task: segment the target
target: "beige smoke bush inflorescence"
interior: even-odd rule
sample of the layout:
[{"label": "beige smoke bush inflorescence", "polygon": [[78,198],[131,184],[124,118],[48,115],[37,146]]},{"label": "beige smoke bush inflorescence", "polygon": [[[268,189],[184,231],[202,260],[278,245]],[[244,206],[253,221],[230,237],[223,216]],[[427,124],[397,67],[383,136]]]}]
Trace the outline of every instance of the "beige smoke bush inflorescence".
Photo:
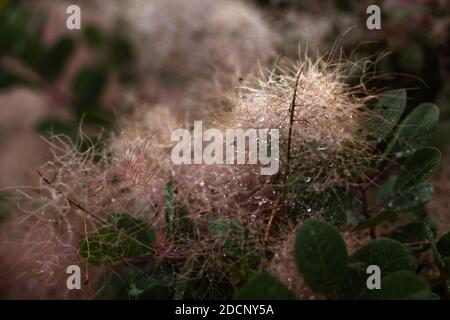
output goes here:
[{"label": "beige smoke bush inflorescence", "polygon": [[166,70],[179,71],[196,74],[209,73],[213,68],[238,69],[245,73],[255,68],[257,60],[264,61],[273,54],[274,36],[257,10],[241,1],[229,0],[212,1],[206,0],[189,1],[177,0],[161,0],[147,1],[140,0],[136,1],[120,1],[120,10],[124,10],[126,19],[133,31],[138,49],[141,71],[146,72]]},{"label": "beige smoke bush inflorescence", "polygon": [[[330,64],[323,59],[313,62],[307,58],[300,62],[264,72],[250,82],[244,83],[232,97],[232,110],[221,112],[207,121],[208,125],[223,128],[275,128],[280,130],[280,152],[281,168],[277,175],[261,176],[256,165],[174,165],[170,158],[170,151],[174,144],[170,139],[171,132],[178,127],[190,127],[189,120],[177,119],[162,105],[151,108],[143,108],[135,115],[122,121],[120,133],[110,139],[108,144],[85,143],[84,151],[79,151],[81,145],[72,145],[60,136],[50,141],[54,151],[54,160],[40,169],[41,185],[33,190],[24,190],[19,203],[23,218],[14,222],[22,228],[25,224],[37,232],[41,232],[40,244],[58,244],[50,254],[53,258],[62,255],[75,264],[87,264],[77,253],[78,242],[102,225],[101,221],[111,212],[125,212],[136,218],[141,219],[155,230],[154,260],[173,259],[188,276],[193,269],[197,278],[209,280],[224,277],[233,285],[237,280],[224,269],[221,259],[234,260],[224,252],[223,245],[211,231],[211,227],[223,221],[236,225],[234,234],[241,248],[245,248],[260,262],[253,267],[257,269],[274,269],[265,262],[264,250],[279,250],[288,235],[292,235],[303,217],[322,214],[296,208],[287,195],[289,191],[289,176],[295,175],[307,182],[311,182],[311,192],[320,192],[327,189],[354,186],[363,178],[370,159],[370,143],[364,128],[371,115],[365,108],[366,101],[375,98],[360,89],[345,84],[346,69],[340,64]],[[165,185],[173,181],[175,203],[192,222],[194,236],[170,238],[165,234],[167,204],[164,197]],[[90,272],[90,290],[84,292],[88,297],[95,293],[97,269]],[[59,275],[66,264],[54,262],[52,276]],[[292,263],[277,266],[277,273],[285,267],[286,274],[294,272]],[[42,257],[33,261],[35,270],[39,270],[46,259]],[[44,256],[49,250],[36,250]],[[61,285],[62,294],[67,294],[66,288]],[[288,161],[288,145],[291,149]]]}]

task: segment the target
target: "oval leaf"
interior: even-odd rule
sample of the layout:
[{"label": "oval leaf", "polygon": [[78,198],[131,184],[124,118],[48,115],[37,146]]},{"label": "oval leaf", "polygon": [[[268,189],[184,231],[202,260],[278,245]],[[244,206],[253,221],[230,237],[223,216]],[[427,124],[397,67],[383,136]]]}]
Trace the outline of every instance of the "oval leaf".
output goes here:
[{"label": "oval leaf", "polygon": [[386,149],[385,154],[394,153],[397,158],[403,158],[413,153],[417,150],[428,145],[436,130],[439,117],[439,110],[436,105],[429,103],[423,103],[417,107],[403,120]]},{"label": "oval leaf", "polygon": [[429,147],[421,149],[415,152],[412,157],[408,159],[403,168],[395,184],[394,191],[404,191],[419,187],[419,185],[423,184],[427,178],[431,175],[434,169],[439,165],[440,161],[441,155],[438,149]]},{"label": "oval leaf", "polygon": [[378,239],[371,241],[363,247],[355,252],[349,259],[346,280],[341,290],[344,298],[360,298],[367,293],[367,287],[366,282],[368,277],[367,270],[368,266],[375,265],[379,267],[381,271],[381,276],[384,277],[394,272],[402,270],[412,271],[416,270],[413,258],[410,254],[399,242],[388,239]]},{"label": "oval leaf", "polygon": [[398,271],[381,279],[381,290],[371,290],[367,296],[368,299],[387,300],[406,300],[417,299],[421,300],[426,299],[436,299],[436,295],[432,293],[426,281],[410,271]]},{"label": "oval leaf", "polygon": [[404,111],[406,103],[406,93],[405,89],[400,89],[387,92],[382,96],[380,100],[375,106],[373,110],[377,116],[370,124],[370,131],[372,136],[378,141],[383,140],[392,130],[399,120]]},{"label": "oval leaf", "polygon": [[279,280],[268,273],[259,273],[251,276],[247,283],[240,288],[235,295],[235,299],[242,300],[289,300],[294,299],[292,292]]},{"label": "oval leaf", "polygon": [[295,259],[299,270],[310,288],[315,291],[321,293],[333,293],[340,285],[345,275],[347,259],[347,255],[345,243],[337,229],[330,224],[319,220],[307,220],[300,228],[297,234],[295,242]]},{"label": "oval leaf", "polygon": [[406,270],[415,271],[415,264],[413,258],[407,249],[402,246],[400,242],[389,239],[377,239],[371,241],[366,245],[354,253],[350,258],[350,263],[353,264],[365,272],[367,267],[370,265],[375,265],[379,266],[384,276],[392,272],[402,270]]}]

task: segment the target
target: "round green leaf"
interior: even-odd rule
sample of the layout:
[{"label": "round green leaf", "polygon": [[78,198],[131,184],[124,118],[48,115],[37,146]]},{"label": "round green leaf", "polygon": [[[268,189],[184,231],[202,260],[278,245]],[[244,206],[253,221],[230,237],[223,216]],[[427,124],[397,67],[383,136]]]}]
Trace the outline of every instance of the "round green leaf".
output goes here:
[{"label": "round green leaf", "polygon": [[418,276],[414,273],[409,271],[398,271],[381,279],[381,289],[377,290],[372,290],[365,296],[369,299],[384,300],[408,300],[417,299],[421,300],[426,299],[436,299],[436,295],[431,292],[426,281]]},{"label": "round green leaf", "polygon": [[251,276],[247,283],[242,286],[237,292],[234,299],[243,300],[289,300],[294,299],[292,292],[279,280],[274,277],[268,273],[259,273]]},{"label": "round green leaf", "polygon": [[380,268],[382,278],[394,272],[402,270],[413,271],[415,270],[414,260],[410,254],[399,242],[388,239],[378,239],[371,241],[365,246],[358,250],[350,257],[345,281],[341,290],[341,295],[345,298],[360,298],[367,293],[367,288],[366,281],[368,276],[367,271],[367,267],[371,265],[376,265]]},{"label": "round green leaf", "polygon": [[415,264],[413,258],[409,252],[397,241],[389,239],[377,239],[371,241],[366,245],[354,253],[350,258],[350,264],[354,265],[365,272],[367,267],[370,265],[375,265],[379,266],[384,276],[392,272],[402,270],[406,270],[415,271]]},{"label": "round green leaf", "polygon": [[340,285],[345,275],[347,259],[347,255],[345,243],[337,229],[330,224],[319,220],[307,220],[300,228],[297,234],[295,242],[295,259],[299,270],[310,288],[315,291],[321,293],[333,293]]}]

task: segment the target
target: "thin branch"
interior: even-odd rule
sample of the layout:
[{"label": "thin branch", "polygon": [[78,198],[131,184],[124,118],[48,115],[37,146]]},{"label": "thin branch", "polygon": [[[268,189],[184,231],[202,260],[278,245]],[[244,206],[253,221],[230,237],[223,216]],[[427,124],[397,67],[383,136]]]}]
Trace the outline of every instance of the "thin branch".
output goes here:
[{"label": "thin branch", "polygon": [[[302,69],[301,67],[298,72],[296,77],[294,90],[292,100],[289,111],[290,115],[289,124],[288,138],[287,149],[287,166],[286,171],[284,175],[284,188],[286,188],[287,180],[290,169],[290,161],[292,133],[295,111],[297,92],[299,81]],[[284,189],[281,198],[278,198],[278,201],[272,209],[271,215],[268,222],[265,232],[264,237],[264,242],[266,242],[268,238],[271,227],[276,214],[276,209],[281,201],[281,207],[283,207],[285,198],[286,189]]]},{"label": "thin branch", "polygon": [[289,112],[290,112],[290,116],[289,127],[288,135],[287,156],[287,173],[284,178],[287,179],[287,174],[290,174],[289,173],[289,168],[291,149],[292,131],[294,120],[295,110],[298,85],[299,84],[299,80],[301,73],[301,69],[300,69],[296,77],[294,92]]}]

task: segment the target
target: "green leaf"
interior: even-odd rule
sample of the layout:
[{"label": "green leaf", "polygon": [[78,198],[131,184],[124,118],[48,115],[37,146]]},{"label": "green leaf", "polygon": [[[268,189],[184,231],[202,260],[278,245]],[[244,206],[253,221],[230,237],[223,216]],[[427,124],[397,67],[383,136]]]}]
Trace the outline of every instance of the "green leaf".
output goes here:
[{"label": "green leaf", "polygon": [[423,218],[424,230],[427,239],[430,243],[434,258],[435,262],[439,269],[445,269],[445,262],[442,256],[437,247],[437,232],[430,220],[429,217]]},{"label": "green leaf", "polygon": [[447,279],[449,279],[450,277],[450,257],[445,257],[441,259],[443,260],[442,261],[444,266],[444,271],[446,274]]},{"label": "green leaf", "polygon": [[369,265],[378,265],[382,271],[383,275],[384,276],[392,272],[402,270],[406,270],[415,271],[415,264],[413,258],[407,249],[402,246],[400,242],[389,239],[375,239],[377,240],[372,240],[366,245],[354,253],[349,259],[349,263],[352,264],[365,271]]},{"label": "green leaf", "polygon": [[28,34],[23,37],[23,44],[19,45],[20,49],[20,59],[27,65],[31,68],[35,70],[40,71],[40,66],[41,67],[45,60],[46,49],[44,44],[41,38],[35,35]]},{"label": "green leaf", "polygon": [[103,273],[99,281],[100,288],[95,295],[95,299],[116,300],[127,300],[131,299],[136,300],[146,299],[157,300],[163,299],[166,300],[173,299],[175,292],[174,288],[175,280],[172,268],[166,263],[162,263],[155,265],[141,265],[143,264],[125,266],[114,270],[112,272],[108,270]]},{"label": "green leaf", "polygon": [[166,207],[167,207],[166,211],[167,217],[167,231],[170,233],[174,232],[173,231],[173,227],[175,216],[175,209],[174,194],[173,190],[175,185],[175,181],[170,181],[165,185],[164,190],[164,194],[166,202]]},{"label": "green leaf", "polygon": [[47,119],[37,124],[36,128],[35,128],[37,132],[43,135],[51,136],[56,135],[64,135],[72,138],[76,137],[77,130],[78,128],[76,123],[72,122],[65,122],[51,119]]},{"label": "green leaf", "polygon": [[183,300],[184,297],[187,289],[188,287],[188,281],[179,275],[177,275],[175,280],[174,289],[174,300]]},{"label": "green leaf", "polygon": [[25,47],[25,43],[27,36],[27,29],[29,22],[29,13],[23,7],[19,6],[10,6],[6,5],[0,13],[0,47],[5,51],[14,55],[23,53]]},{"label": "green leaf", "polygon": [[447,232],[446,234],[439,238],[438,243],[437,241],[436,247],[439,253],[444,257],[450,257],[450,232]]},{"label": "green leaf", "polygon": [[307,220],[300,228],[297,234],[295,242],[295,260],[300,272],[311,289],[320,293],[333,293],[340,285],[345,275],[347,259],[347,255],[345,243],[337,229],[330,224],[319,220]]},{"label": "green leaf", "polygon": [[388,236],[392,239],[394,239],[403,243],[407,243],[423,241],[427,240],[427,236],[425,231],[423,221],[416,221],[403,226],[398,228]]},{"label": "green leaf", "polygon": [[426,209],[424,206],[420,206],[412,210],[411,211],[411,212],[414,218],[420,220],[418,221],[422,221],[425,220],[428,216],[428,214]]},{"label": "green leaf", "polygon": [[76,43],[74,39],[70,37],[63,37],[58,40],[46,53],[44,56],[44,62],[40,67],[41,71],[46,79],[52,81],[59,77],[68,62],[68,61],[75,51]]},{"label": "green leaf", "polygon": [[72,82],[72,93],[75,98],[75,106],[80,114],[91,108],[96,107],[105,88],[107,83],[107,74],[106,69],[101,66],[93,65],[88,65],[79,70]]},{"label": "green leaf", "polygon": [[347,222],[347,215],[346,211],[342,208],[337,207],[333,209],[326,209],[323,214],[323,216],[324,220],[338,227],[345,225]]},{"label": "green leaf", "polygon": [[171,239],[175,240],[179,242],[185,242],[189,239],[194,239],[196,235],[194,231],[194,220],[189,216],[189,212],[183,204],[175,199],[175,192],[176,181],[170,181],[165,184],[164,190],[164,195],[166,206],[166,228],[167,236]]},{"label": "green leaf", "polygon": [[430,176],[435,168],[439,165],[441,156],[439,150],[435,148],[424,148],[415,152],[406,162],[395,184],[394,190],[397,192],[404,190],[409,190],[413,188],[417,188],[424,183],[426,179]]},{"label": "green leaf", "polygon": [[254,232],[245,227],[235,220],[226,218],[218,218],[210,223],[208,226],[208,231],[211,236],[215,237],[215,239],[222,248],[224,255],[227,259],[239,260],[245,263],[252,264],[260,259],[257,253],[257,246],[254,234]]},{"label": "green leaf", "polygon": [[268,273],[263,273],[253,274],[249,279],[236,293],[234,298],[238,300],[290,300],[294,299],[292,292],[279,280]]},{"label": "green leaf", "polygon": [[404,211],[412,210],[430,201],[433,197],[434,192],[431,183],[425,181],[424,183],[417,185],[412,188],[403,191],[399,190],[392,200],[388,204],[388,208],[397,210]]},{"label": "green leaf", "polygon": [[373,111],[375,112],[377,116],[369,125],[370,131],[372,136],[379,142],[383,140],[392,130],[399,120],[405,109],[406,101],[406,91],[403,89],[386,92],[375,106]]},{"label": "green leaf", "polygon": [[426,281],[410,271],[397,271],[381,279],[381,289],[377,290],[372,290],[365,296],[369,299],[384,300],[391,300],[434,299],[438,298],[431,291]]},{"label": "green leaf", "polygon": [[377,194],[377,204],[382,207],[385,207],[388,203],[390,199],[391,199],[394,192],[394,189],[396,181],[398,177],[396,176],[390,176],[386,182],[382,185]]},{"label": "green leaf", "polygon": [[108,60],[111,65],[117,68],[121,68],[126,67],[133,61],[135,53],[134,54],[134,49],[126,35],[119,31],[113,35],[109,41],[108,46]]},{"label": "green leaf", "polygon": [[425,54],[423,46],[415,42],[411,42],[410,44],[402,48],[402,49],[399,53],[398,61],[401,68],[405,70],[416,72],[421,72],[424,65],[425,59]]},{"label": "green leaf", "polygon": [[348,78],[351,82],[354,82],[359,81],[374,64],[369,57],[364,57],[355,62],[351,69],[350,70]]},{"label": "green leaf", "polygon": [[174,271],[167,263],[162,263],[162,264],[152,268],[146,268],[144,272],[138,273],[134,278],[129,279],[128,292],[132,299],[147,300],[162,300],[173,299],[175,294],[174,286],[175,282]]},{"label": "green leaf", "polygon": [[377,197],[377,204],[381,207],[387,208],[391,210],[402,211],[409,211],[419,207],[432,199],[434,192],[432,185],[427,181],[417,185],[410,187],[412,188],[395,190],[395,186],[397,182],[397,176],[391,176],[382,186],[378,192]]},{"label": "green leaf", "polygon": [[[87,109],[83,112],[82,117],[83,115],[83,124],[90,125],[94,127],[100,128],[100,127],[104,128],[110,126],[112,122],[113,124],[114,118],[114,114],[107,110],[100,108],[96,108],[94,105],[94,108]],[[79,111],[82,109],[78,110]]]},{"label": "green leaf", "polygon": [[394,221],[398,219],[399,217],[399,212],[395,210],[390,210],[388,209],[369,219],[361,222],[357,225],[356,229],[359,230],[363,230],[372,228],[386,221]]},{"label": "green leaf", "polygon": [[82,34],[84,39],[89,46],[93,48],[96,48],[102,45],[106,42],[107,37],[103,32],[98,26],[91,24],[89,24],[82,28]]},{"label": "green leaf", "polygon": [[354,12],[353,2],[348,0],[335,0],[334,2],[333,0],[334,7],[336,11],[349,14],[349,13]]},{"label": "green leaf", "polygon": [[399,242],[388,239],[371,240],[367,245],[356,251],[349,259],[347,269],[347,275],[344,283],[340,291],[343,298],[360,298],[365,295],[368,289],[366,283],[368,275],[367,270],[368,266],[373,265],[380,267],[382,278],[396,271],[402,270],[415,271],[415,266],[413,258],[410,254]]},{"label": "green leaf", "polygon": [[436,105],[429,103],[423,103],[414,109],[402,122],[396,131],[387,148],[386,149],[385,154],[394,153],[397,158],[403,158],[413,153],[417,150],[428,145],[430,142],[436,130],[439,117],[439,110]]},{"label": "green leaf", "polygon": [[318,192],[312,191],[309,182],[305,182],[305,179],[295,174],[289,175],[291,192],[296,195],[296,203],[292,209],[293,211],[300,210],[306,210],[319,211],[323,212],[323,216],[324,220],[338,227],[342,226],[347,223],[347,211],[351,206],[354,196],[352,193],[347,190],[336,188],[331,188]]},{"label": "green leaf", "polygon": [[109,225],[100,229],[96,232],[87,236],[79,242],[78,249],[79,255],[87,259],[90,264],[95,265],[108,264],[121,259],[128,259],[149,254],[154,243],[155,239],[154,233],[150,230],[149,226],[142,221],[134,218],[125,213],[113,213],[107,216],[107,221]]},{"label": "green leaf", "polygon": [[226,237],[232,232],[241,230],[242,228],[241,224],[236,221],[232,219],[226,218],[219,218],[209,223],[208,227],[208,231],[210,235],[215,236]]}]

